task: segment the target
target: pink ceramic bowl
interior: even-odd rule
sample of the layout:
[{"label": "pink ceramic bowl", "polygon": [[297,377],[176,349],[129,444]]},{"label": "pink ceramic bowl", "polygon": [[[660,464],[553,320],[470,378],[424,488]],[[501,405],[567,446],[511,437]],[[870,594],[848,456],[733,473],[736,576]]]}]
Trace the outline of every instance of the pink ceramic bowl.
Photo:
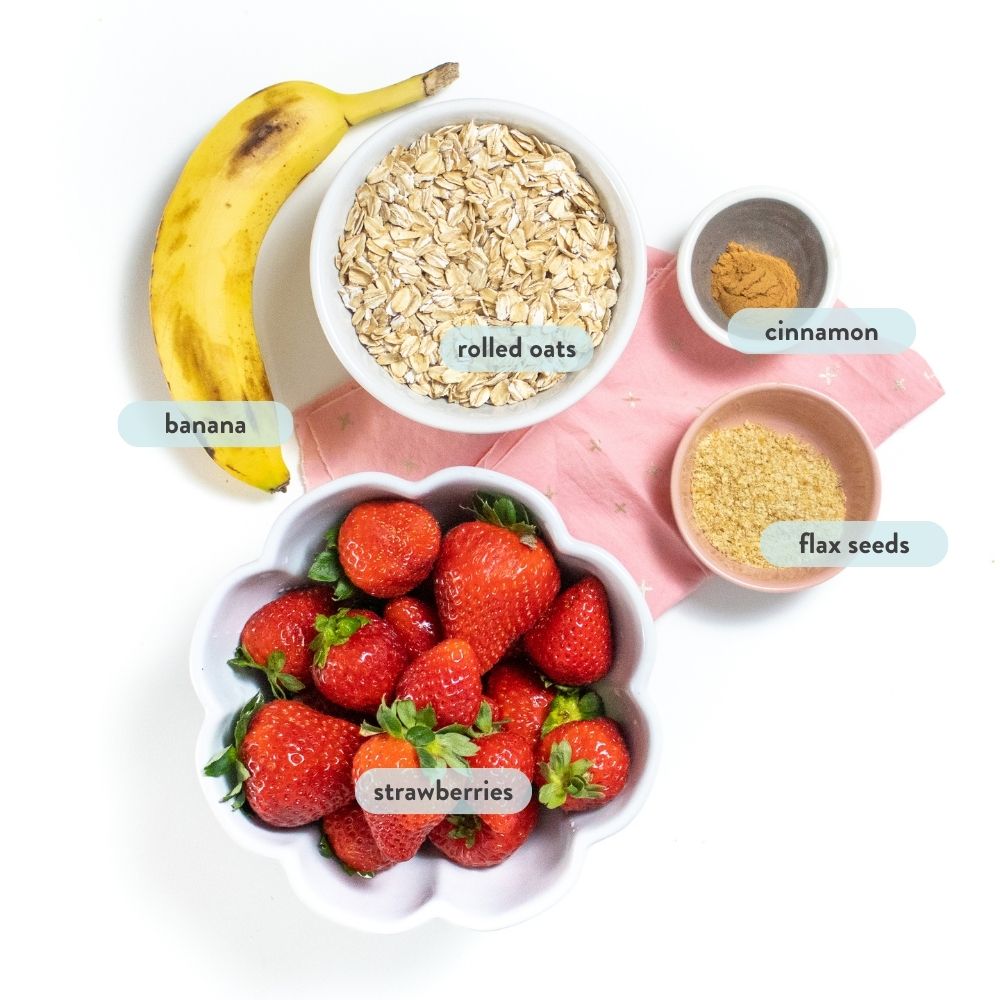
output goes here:
[{"label": "pink ceramic bowl", "polygon": [[846,496],[848,520],[874,520],[878,513],[881,490],[880,476],[875,452],[863,428],[844,407],[818,391],[784,383],[766,383],[740,388],[717,399],[695,419],[680,442],[672,467],[671,496],[674,514],[681,535],[698,559],[711,571],[737,585],[764,592],[790,592],[813,586],[834,576],[841,568],[760,568],[735,561],[712,546],[702,535],[693,516],[690,481],[695,447],[703,433],[749,421],[767,426],[781,433],[791,433],[822,451],[837,470]]}]

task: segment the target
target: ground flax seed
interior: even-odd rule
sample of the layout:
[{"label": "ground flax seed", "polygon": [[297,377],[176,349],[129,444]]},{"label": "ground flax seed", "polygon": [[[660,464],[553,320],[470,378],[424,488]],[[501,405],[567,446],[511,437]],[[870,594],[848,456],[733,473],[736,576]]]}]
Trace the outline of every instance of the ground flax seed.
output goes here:
[{"label": "ground flax seed", "polygon": [[743,425],[714,430],[704,435],[696,446],[692,475],[693,515],[702,533],[717,550],[739,562],[763,568],[772,567],[760,552],[760,535],[768,525],[781,520],[843,520],[846,515],[846,498],[836,471],[828,459],[811,445],[790,434],[780,434],[764,426],[746,421]]}]

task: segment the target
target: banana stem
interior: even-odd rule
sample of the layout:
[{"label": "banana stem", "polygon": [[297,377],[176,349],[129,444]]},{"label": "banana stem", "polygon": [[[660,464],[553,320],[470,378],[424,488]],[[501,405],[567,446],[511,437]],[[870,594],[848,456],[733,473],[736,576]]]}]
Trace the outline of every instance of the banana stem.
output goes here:
[{"label": "banana stem", "polygon": [[435,67],[425,73],[416,75],[403,81],[369,92],[341,95],[342,108],[347,122],[352,125],[435,94],[459,77],[458,63],[448,62]]}]

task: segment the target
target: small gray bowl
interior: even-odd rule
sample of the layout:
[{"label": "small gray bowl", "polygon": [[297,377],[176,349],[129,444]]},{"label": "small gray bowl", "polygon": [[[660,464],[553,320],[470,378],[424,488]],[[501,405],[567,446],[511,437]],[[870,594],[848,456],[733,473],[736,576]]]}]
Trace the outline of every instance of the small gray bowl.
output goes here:
[{"label": "small gray bowl", "polygon": [[687,231],[678,252],[677,273],[681,297],[691,316],[702,330],[719,343],[732,347],[728,334],[728,318],[711,295],[711,270],[719,255],[734,241],[787,260],[800,281],[799,307],[824,308],[834,305],[839,267],[839,256],[829,228],[813,207],[794,194],[767,187],[750,187],[733,191],[715,200],[698,215]]}]

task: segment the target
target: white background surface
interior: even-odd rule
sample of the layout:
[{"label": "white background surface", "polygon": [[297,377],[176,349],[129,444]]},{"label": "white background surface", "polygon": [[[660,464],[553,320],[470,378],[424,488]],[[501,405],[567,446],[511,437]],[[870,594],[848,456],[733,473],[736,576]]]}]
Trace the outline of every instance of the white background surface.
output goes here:
[{"label": "white background surface", "polygon": [[[15,928],[2,975],[19,995],[71,995],[86,981],[105,996],[319,997],[473,992],[485,999],[577,984],[578,995],[600,997],[652,981],[673,998],[997,997],[998,870],[997,419],[995,55],[971,4],[953,3],[924,19],[916,6],[693,3],[685,12],[625,3],[446,4],[212,3],[175,0],[169,4],[57,3],[5,22],[5,421],[13,459],[6,478],[6,703],[3,723],[4,905]],[[903,306],[917,318],[918,344],[949,393],[881,447],[885,517],[938,520],[952,538],[948,561],[932,570],[846,572],[819,590],[778,600],[710,583],[660,620],[661,658],[654,682],[668,736],[657,788],[642,816],[623,834],[597,847],[570,898],[529,924],[486,935],[435,925],[398,938],[369,937],[322,922],[298,903],[277,866],[231,846],[195,787],[191,750],[200,712],[187,679],[187,639],[203,598],[222,574],[255,556],[284,498],[267,498],[226,482],[202,454],[131,450],[115,436],[116,413],[128,400],[163,396],[144,307],[147,267],[157,216],[188,151],[216,118],[247,93],[287,77],[313,79],[347,91],[378,86],[452,58],[463,65],[451,97],[494,96],[539,105],[589,134],[618,166],[638,202],[651,243],[674,249],[688,220],[723,190],[763,182],[795,189],[824,210],[842,246],[842,297],[855,304]],[[257,275],[257,319],[278,399],[299,404],[341,377],[310,308],[306,267],[310,220],[338,163],[376,124],[359,127],[289,201],[268,237]]]}]

